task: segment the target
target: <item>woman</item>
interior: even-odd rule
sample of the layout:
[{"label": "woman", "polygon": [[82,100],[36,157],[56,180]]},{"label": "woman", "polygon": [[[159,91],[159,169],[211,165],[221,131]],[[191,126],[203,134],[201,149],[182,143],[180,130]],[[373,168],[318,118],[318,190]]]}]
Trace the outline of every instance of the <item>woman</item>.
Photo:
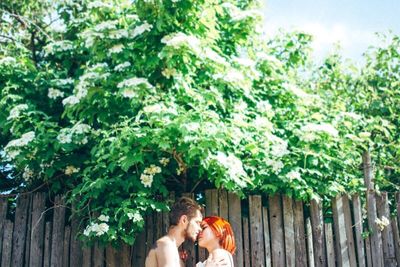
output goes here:
[{"label": "woman", "polygon": [[205,262],[200,262],[196,264],[196,267],[202,267],[221,266],[234,267],[232,256],[236,249],[234,237],[232,229],[229,223],[224,219],[220,217],[214,216],[209,217],[205,217],[202,222],[202,226],[203,230],[198,237],[198,242],[199,246],[206,248],[209,252],[209,256]]}]

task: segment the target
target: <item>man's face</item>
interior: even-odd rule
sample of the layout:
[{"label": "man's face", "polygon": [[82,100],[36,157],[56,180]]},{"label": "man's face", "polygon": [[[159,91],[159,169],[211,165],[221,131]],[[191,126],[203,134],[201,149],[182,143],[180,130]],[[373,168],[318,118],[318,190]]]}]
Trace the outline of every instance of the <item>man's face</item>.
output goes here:
[{"label": "man's face", "polygon": [[189,221],[185,231],[185,239],[189,239],[193,241],[193,242],[196,241],[198,235],[201,231],[202,230],[201,225],[203,217],[200,211],[198,209],[196,212],[196,216],[194,217],[190,220]]}]

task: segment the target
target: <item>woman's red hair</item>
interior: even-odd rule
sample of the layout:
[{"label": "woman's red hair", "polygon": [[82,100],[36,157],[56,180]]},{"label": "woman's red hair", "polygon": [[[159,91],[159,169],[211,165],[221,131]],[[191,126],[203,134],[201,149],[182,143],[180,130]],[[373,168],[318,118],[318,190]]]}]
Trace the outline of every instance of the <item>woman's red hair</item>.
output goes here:
[{"label": "woman's red hair", "polygon": [[233,255],[236,249],[235,241],[233,231],[229,223],[229,222],[222,218],[217,216],[211,216],[203,218],[203,222],[205,222],[210,227],[212,231],[215,235],[220,241],[220,243],[221,247],[229,252]]}]

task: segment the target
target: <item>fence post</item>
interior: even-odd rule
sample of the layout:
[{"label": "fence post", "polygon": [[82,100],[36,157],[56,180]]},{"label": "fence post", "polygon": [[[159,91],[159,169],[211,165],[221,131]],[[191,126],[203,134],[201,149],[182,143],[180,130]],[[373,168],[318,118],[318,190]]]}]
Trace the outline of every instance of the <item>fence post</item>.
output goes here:
[{"label": "fence post", "polygon": [[314,199],[312,199],[310,207],[311,214],[311,220],[313,237],[314,259],[315,266],[320,267],[326,266],[325,242],[324,237],[324,224],[323,220],[322,207],[320,202]]},{"label": "fence post", "polygon": [[2,241],[5,224],[6,220],[7,210],[8,205],[7,204],[7,198],[4,198],[0,197],[0,262],[1,264],[2,250]]},{"label": "fence post", "polygon": [[251,261],[252,266],[257,267],[261,266],[265,266],[264,245],[263,234],[262,213],[262,209],[261,196],[257,195],[249,196],[249,215],[250,237]]},{"label": "fence post", "polygon": [[283,209],[284,232],[285,244],[286,266],[290,267],[291,266],[295,266],[295,245],[294,224],[293,203],[293,199],[290,197],[285,195],[282,197]]},{"label": "fence post", "polygon": [[362,237],[363,221],[361,203],[360,198],[358,194],[352,196],[353,210],[354,221],[355,227],[355,232],[357,252],[357,256],[358,262],[360,267],[365,267],[366,265],[365,260],[364,241]]},{"label": "fence post", "polygon": [[304,213],[303,202],[301,201],[295,200],[294,203],[294,220],[295,242],[295,248],[296,262],[296,266],[307,266],[307,257],[306,236],[305,232]]},{"label": "fence post", "polygon": [[25,253],[25,245],[27,234],[27,228],[28,212],[29,202],[30,198],[29,195],[20,195],[17,200],[17,204],[15,216],[15,220],[13,233],[12,252],[12,267],[22,267],[24,263]]},{"label": "fence post", "polygon": [[54,205],[53,226],[51,248],[51,252],[50,265],[56,267],[61,267],[63,262],[63,253],[64,249],[63,248],[64,237],[65,215],[65,210],[64,201],[62,196],[56,196]]},{"label": "fence post", "polygon": [[45,221],[44,215],[46,195],[43,193],[36,193],[33,195],[32,214],[32,220],[30,254],[30,261],[29,259],[30,266],[42,266],[43,262],[42,258],[44,250],[44,241]]},{"label": "fence post", "polygon": [[243,267],[243,246],[242,227],[241,202],[239,196],[233,193],[228,193],[228,211],[229,221],[235,234],[235,239],[237,250],[233,258],[234,260],[234,266]]},{"label": "fence post", "polygon": [[[394,248],[393,237],[393,233],[391,224],[390,223],[381,231],[382,237],[382,243],[384,259],[384,266],[387,267],[397,266],[396,261],[395,263],[396,259]],[[386,217],[389,221],[390,219],[390,213],[388,201],[388,197],[386,192],[382,192],[380,196],[377,196],[377,206],[378,216],[381,218]]]},{"label": "fence post", "polygon": [[281,194],[275,194],[274,196],[270,196],[269,199],[270,221],[271,233],[271,237],[272,259],[272,266],[285,266],[285,248],[284,241],[283,224],[282,213]]},{"label": "fence post", "polygon": [[364,181],[367,188],[367,197],[368,223],[370,230],[372,230],[370,241],[371,245],[371,256],[373,263],[373,267],[378,267],[383,266],[383,260],[382,243],[381,234],[376,224],[377,214],[375,194],[374,185],[374,175],[371,161],[371,157],[368,151],[364,151],[363,156]]}]

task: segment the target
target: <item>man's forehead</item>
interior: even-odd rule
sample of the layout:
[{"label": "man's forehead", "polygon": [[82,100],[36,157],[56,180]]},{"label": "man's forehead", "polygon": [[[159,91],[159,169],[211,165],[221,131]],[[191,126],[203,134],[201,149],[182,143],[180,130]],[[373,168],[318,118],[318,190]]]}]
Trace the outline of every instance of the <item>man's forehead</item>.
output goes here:
[{"label": "man's forehead", "polygon": [[193,218],[198,221],[198,220],[202,221],[203,217],[202,213],[198,210],[196,212],[196,216]]}]

